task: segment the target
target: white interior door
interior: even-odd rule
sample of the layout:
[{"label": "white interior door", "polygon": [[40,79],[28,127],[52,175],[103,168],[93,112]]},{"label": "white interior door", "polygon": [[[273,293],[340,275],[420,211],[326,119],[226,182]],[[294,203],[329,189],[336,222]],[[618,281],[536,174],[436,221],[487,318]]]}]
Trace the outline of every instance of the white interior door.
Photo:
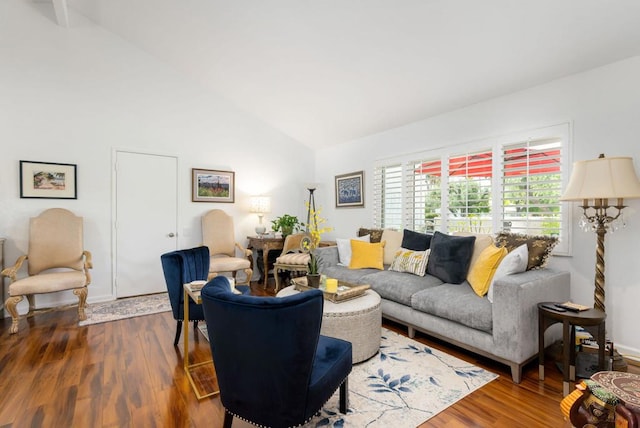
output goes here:
[{"label": "white interior door", "polygon": [[161,254],[175,250],[177,245],[177,157],[118,151],[116,152],[115,219],[114,227],[116,260],[114,281],[117,298],[167,291],[160,261]]}]

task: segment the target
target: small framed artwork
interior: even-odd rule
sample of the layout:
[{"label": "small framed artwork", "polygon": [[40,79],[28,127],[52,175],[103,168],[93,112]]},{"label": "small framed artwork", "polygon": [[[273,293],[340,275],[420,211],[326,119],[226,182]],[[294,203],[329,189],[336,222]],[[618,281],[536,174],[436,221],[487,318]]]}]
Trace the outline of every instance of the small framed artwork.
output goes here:
[{"label": "small framed artwork", "polygon": [[73,164],[28,161],[20,160],[20,198],[69,199],[77,199],[77,165]]},{"label": "small framed artwork", "polygon": [[364,172],[361,171],[335,176],[335,187],[336,207],[364,207]]},{"label": "small framed artwork", "polygon": [[235,192],[235,173],[231,171],[225,171],[201,169],[192,168],[192,202],[212,202],[233,203]]}]

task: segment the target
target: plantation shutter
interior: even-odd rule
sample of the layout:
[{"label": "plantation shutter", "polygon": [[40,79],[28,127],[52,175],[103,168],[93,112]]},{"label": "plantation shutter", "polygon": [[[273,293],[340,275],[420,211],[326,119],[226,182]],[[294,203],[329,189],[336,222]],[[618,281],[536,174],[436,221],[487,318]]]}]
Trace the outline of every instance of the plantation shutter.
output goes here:
[{"label": "plantation shutter", "polygon": [[424,232],[432,232],[436,230],[441,230],[442,223],[441,210],[442,203],[441,190],[442,161],[438,157],[408,162],[408,170],[405,181],[405,195],[407,216],[405,220],[406,227],[412,230]]},{"label": "plantation shutter", "polygon": [[448,176],[447,229],[450,233],[458,231],[481,233],[491,233],[492,229],[491,204],[492,199],[491,184],[493,155],[491,149],[486,149],[481,151],[450,156],[448,160]]},{"label": "plantation shutter", "polygon": [[558,138],[528,141],[504,146],[502,154],[503,158],[502,183],[502,199],[501,222],[503,230],[534,235],[545,235],[560,236],[562,224],[561,204],[559,200],[562,192],[561,156],[562,148],[562,140]]},{"label": "plantation shutter", "polygon": [[380,166],[375,168],[374,177],[374,226],[380,228],[387,228],[402,229],[403,225],[402,218],[402,164],[393,164],[395,165]]}]

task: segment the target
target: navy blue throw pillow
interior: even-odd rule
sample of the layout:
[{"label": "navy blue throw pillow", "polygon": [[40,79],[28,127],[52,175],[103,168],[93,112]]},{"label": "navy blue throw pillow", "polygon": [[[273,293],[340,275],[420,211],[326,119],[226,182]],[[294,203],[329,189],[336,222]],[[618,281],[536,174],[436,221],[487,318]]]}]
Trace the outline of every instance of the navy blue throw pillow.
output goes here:
[{"label": "navy blue throw pillow", "polygon": [[459,284],[465,281],[468,272],[476,238],[475,236],[453,236],[444,234],[436,231],[431,240],[431,247],[427,268],[427,273],[440,279],[446,283]]},{"label": "navy blue throw pillow", "polygon": [[403,232],[403,237],[401,247],[409,250],[416,251],[424,251],[430,247],[430,243],[433,235],[426,234],[404,229]]}]

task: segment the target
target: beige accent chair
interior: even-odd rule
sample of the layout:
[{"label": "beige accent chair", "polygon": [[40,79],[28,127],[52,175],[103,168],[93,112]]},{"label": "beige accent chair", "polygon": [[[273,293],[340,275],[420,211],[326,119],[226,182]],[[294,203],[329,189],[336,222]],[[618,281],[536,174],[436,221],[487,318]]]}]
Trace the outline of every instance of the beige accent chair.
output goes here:
[{"label": "beige accent chair", "polygon": [[304,273],[304,274],[308,273],[308,264],[310,260],[310,254],[304,250],[302,243],[303,240],[309,236],[305,233],[289,234],[285,239],[281,255],[276,260],[274,264],[274,274],[276,286],[275,292],[277,293],[280,288],[280,282],[279,271],[288,271],[299,274]]},{"label": "beige accent chair", "polygon": [[[246,282],[238,284],[250,284],[253,272],[253,260],[252,251],[242,247],[239,243],[235,242],[233,218],[225,213],[223,210],[215,209],[206,213],[202,218],[202,224],[203,244],[209,248],[210,254],[210,263],[208,280],[210,280],[219,274],[227,272],[231,272],[235,280],[237,271],[242,270],[246,276]],[[236,257],[236,248],[240,251],[243,257]]]},{"label": "beige accent chair", "polygon": [[[9,296],[4,305],[12,318],[10,333],[15,334],[18,330],[19,315],[16,307],[26,294],[29,304],[28,317],[34,315],[35,305],[34,295],[69,290],[79,297],[78,312],[80,320],[86,320],[85,309],[86,299],[91,278],[88,269],[92,268],[91,253],[83,249],[83,218],[77,216],[65,209],[53,208],[42,212],[39,216],[30,219],[29,243],[28,254],[20,256],[14,266],[3,270],[1,275],[10,277]],[[26,259],[28,263],[28,276],[17,280],[17,273]]]}]

